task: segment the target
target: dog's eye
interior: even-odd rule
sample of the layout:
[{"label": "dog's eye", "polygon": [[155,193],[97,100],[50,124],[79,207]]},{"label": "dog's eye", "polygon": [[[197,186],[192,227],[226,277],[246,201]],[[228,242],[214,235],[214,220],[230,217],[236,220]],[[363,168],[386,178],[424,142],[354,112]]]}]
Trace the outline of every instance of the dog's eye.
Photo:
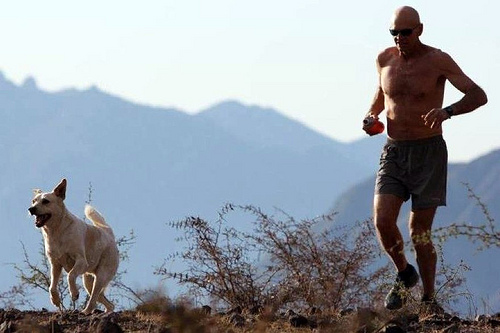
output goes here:
[{"label": "dog's eye", "polygon": [[45,205],[50,203],[51,202],[47,199],[42,199],[41,203],[42,201],[42,205],[43,203]]}]

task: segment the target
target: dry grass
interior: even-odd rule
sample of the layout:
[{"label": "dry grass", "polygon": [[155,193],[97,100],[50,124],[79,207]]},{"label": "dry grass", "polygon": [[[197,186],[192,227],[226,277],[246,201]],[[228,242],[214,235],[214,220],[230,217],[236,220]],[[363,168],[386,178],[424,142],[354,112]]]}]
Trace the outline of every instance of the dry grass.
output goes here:
[{"label": "dry grass", "polygon": [[[423,317],[404,311],[393,314],[383,310],[361,309],[343,316],[327,314],[322,314],[315,316],[306,316],[310,323],[304,327],[296,327],[292,324],[291,317],[279,314],[249,315],[244,310],[241,316],[244,322],[234,321],[234,314],[213,314],[209,315],[197,308],[189,308],[184,304],[173,304],[167,301],[161,309],[156,306],[139,310],[119,312],[107,315],[97,313],[86,317],[77,311],[58,313],[43,311],[20,311],[14,310],[0,311],[0,331],[5,332],[94,332],[98,333],[111,332],[200,333],[299,333],[303,332],[326,333],[374,333],[389,332],[450,333],[454,332],[469,333],[495,333],[500,332],[500,316],[487,318],[480,321],[466,321],[455,318],[449,318],[434,316]],[[394,324],[401,330],[396,330]]]}]

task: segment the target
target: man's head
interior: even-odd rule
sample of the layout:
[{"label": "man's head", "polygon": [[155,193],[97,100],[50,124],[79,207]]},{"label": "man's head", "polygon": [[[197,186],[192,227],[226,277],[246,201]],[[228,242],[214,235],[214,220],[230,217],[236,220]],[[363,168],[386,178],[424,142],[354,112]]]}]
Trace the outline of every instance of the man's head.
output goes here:
[{"label": "man's head", "polygon": [[420,44],[419,36],[422,34],[423,28],[418,12],[413,8],[408,6],[404,6],[397,9],[394,13],[391,20],[390,32],[393,37],[397,47],[402,54],[406,54],[410,53],[414,50],[415,46]]}]

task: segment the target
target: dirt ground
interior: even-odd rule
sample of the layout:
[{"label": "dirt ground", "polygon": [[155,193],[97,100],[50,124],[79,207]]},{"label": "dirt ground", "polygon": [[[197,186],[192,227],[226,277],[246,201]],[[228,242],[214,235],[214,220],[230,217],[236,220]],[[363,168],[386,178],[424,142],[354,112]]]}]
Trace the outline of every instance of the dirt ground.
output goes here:
[{"label": "dirt ground", "polygon": [[181,309],[176,311],[150,313],[138,311],[123,311],[110,314],[97,313],[87,316],[77,311],[60,312],[5,310],[0,310],[0,333],[15,332],[49,332],[53,333],[72,332],[139,332],[172,333],[188,332],[192,333],[215,332],[233,333],[248,332],[290,333],[297,332],[329,333],[372,332],[427,332],[452,333],[457,332],[466,333],[479,332],[483,333],[500,332],[500,316],[484,317],[473,320],[465,320],[455,317],[429,317],[425,318],[404,314],[390,318],[370,310],[358,310],[344,316],[334,318],[321,315],[302,316],[297,314],[286,314],[276,315],[262,314],[252,315],[237,312],[224,314],[209,314],[205,311]]}]

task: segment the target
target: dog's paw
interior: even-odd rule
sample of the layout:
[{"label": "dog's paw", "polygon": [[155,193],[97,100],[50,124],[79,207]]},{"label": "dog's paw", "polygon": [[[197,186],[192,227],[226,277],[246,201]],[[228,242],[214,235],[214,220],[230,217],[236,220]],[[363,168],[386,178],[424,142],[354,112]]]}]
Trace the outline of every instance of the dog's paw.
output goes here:
[{"label": "dog's paw", "polygon": [[60,308],[61,302],[60,297],[57,291],[53,292],[51,292],[51,294],[50,299],[52,304],[56,307]]},{"label": "dog's paw", "polygon": [[78,291],[73,293],[71,292],[70,291],[71,297],[73,302],[76,302],[78,300],[79,296],[79,292]]},{"label": "dog's paw", "polygon": [[93,307],[91,307],[87,306],[82,312],[84,315],[88,315],[93,314],[94,310],[95,311]]}]

